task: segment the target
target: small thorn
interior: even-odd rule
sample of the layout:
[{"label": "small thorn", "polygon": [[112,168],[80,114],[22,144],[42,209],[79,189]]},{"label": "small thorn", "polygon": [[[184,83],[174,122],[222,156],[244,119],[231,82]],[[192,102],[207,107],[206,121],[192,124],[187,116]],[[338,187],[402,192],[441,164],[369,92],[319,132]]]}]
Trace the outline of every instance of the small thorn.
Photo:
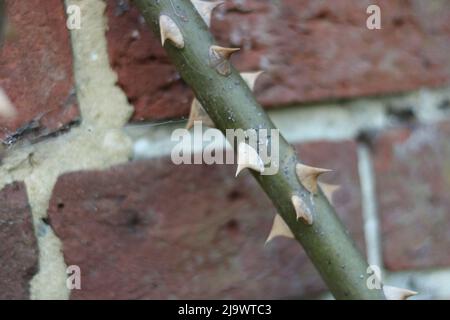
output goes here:
[{"label": "small thorn", "polygon": [[305,205],[303,201],[299,196],[295,195],[294,194],[291,198],[292,203],[295,209],[297,219],[301,219],[309,225],[313,225],[313,217],[311,213],[307,207]]},{"label": "small thorn", "polygon": [[212,45],[210,49],[213,52],[216,57],[224,59],[229,60],[233,53],[240,51],[240,48],[227,48],[214,45]]},{"label": "small thorn", "polygon": [[207,126],[208,127],[213,128],[215,127],[214,123],[206,112],[203,107],[200,103],[195,97],[192,103],[189,118],[186,127],[187,130],[191,129],[194,125],[195,120],[196,121],[201,121],[203,125]]},{"label": "small thorn", "polygon": [[333,203],[333,197],[334,193],[340,189],[342,187],[339,185],[330,184],[322,182],[318,182],[318,184],[322,190],[325,196],[332,205]]},{"label": "small thorn", "polygon": [[255,84],[258,78],[264,71],[259,71],[257,72],[249,72],[241,73],[241,75],[242,77],[249,87],[251,91],[254,91]]},{"label": "small thorn", "polygon": [[213,2],[207,1],[195,0],[191,0],[192,3],[204,21],[209,28],[211,23],[211,18],[213,10],[224,3],[223,1],[211,1]]},{"label": "small thorn", "polygon": [[210,54],[209,52],[210,60],[210,66],[215,68],[218,73],[222,75],[227,76],[231,73],[231,65],[229,60],[232,54],[240,50],[239,48],[226,48],[214,45],[210,46]]},{"label": "small thorn", "polygon": [[15,117],[16,115],[16,110],[13,105],[11,101],[7,95],[1,87],[0,90],[0,119],[9,119],[9,120]]},{"label": "small thorn", "polygon": [[294,236],[292,232],[282,217],[278,214],[277,214],[274,219],[271,231],[265,243],[267,245],[270,241],[279,236],[283,236],[289,238],[294,238]]},{"label": "small thorn", "polygon": [[384,285],[383,287],[383,291],[387,300],[405,300],[410,297],[418,294],[419,293],[411,290],[390,286]]},{"label": "small thorn", "polygon": [[182,34],[180,30],[176,24],[169,16],[165,15],[161,15],[160,18],[160,22],[159,20],[160,25],[161,39],[162,45],[163,47],[166,41],[167,40],[171,40],[176,47],[181,49],[184,48],[184,39]]},{"label": "small thorn", "polygon": [[265,168],[264,169],[264,164],[262,160],[255,149],[246,143],[244,142],[240,142],[238,147],[237,158],[238,165],[236,173],[236,178],[240,172],[246,168],[248,168],[258,172],[263,173]]},{"label": "small thorn", "polygon": [[299,162],[296,166],[296,170],[297,176],[300,181],[305,188],[310,192],[314,194],[317,194],[317,180],[320,175],[327,172],[331,172],[332,170],[317,168],[304,165],[300,163]]}]

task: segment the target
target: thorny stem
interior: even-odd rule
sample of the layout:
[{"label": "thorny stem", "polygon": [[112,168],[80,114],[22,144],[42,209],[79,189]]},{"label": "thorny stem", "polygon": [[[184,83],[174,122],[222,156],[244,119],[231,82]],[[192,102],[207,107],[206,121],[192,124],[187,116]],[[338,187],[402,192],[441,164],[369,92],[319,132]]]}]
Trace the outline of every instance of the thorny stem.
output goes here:
[{"label": "thorny stem", "polygon": [[[280,171],[275,175],[262,175],[252,172],[256,179],[271,199],[280,214],[284,219],[297,239],[302,245],[309,257],[320,273],[323,279],[336,299],[385,299],[382,290],[370,290],[367,285],[367,281],[370,276],[367,271],[368,264],[357,248],[321,190],[307,204],[314,216],[314,225],[307,225],[297,220],[290,196],[295,193],[309,199],[309,193],[296,178],[295,167],[299,161],[292,147],[280,135]],[[233,68],[229,76],[220,75],[209,63],[209,49],[211,45],[217,44],[201,17],[189,0],[133,0],[156,35],[160,34],[158,21],[161,14],[170,16],[182,32],[185,44],[183,49],[176,48],[170,41],[164,45],[169,56],[184,80],[193,90],[196,96],[218,128],[223,132],[227,129],[266,129],[269,133],[275,126],[257,102],[237,70]]]}]

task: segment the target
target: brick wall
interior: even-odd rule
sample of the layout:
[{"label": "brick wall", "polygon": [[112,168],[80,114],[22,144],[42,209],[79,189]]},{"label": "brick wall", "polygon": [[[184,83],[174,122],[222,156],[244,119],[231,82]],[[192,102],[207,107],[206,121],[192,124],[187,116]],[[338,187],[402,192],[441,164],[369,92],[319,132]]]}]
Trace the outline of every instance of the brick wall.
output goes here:
[{"label": "brick wall", "polygon": [[[293,241],[278,239],[264,247],[275,210],[248,173],[236,179],[231,165],[173,165],[170,158],[172,130],[183,127],[193,95],[168,60],[158,40],[149,32],[137,10],[125,0],[65,0],[65,5],[79,5],[82,11],[81,30],[67,30],[64,4],[58,0],[7,1],[9,34],[0,54],[0,84],[17,110],[17,118],[0,122],[0,205],[0,261],[0,298],[67,299],[128,298],[324,298],[327,290],[301,248]],[[243,50],[232,59],[235,66],[243,71],[266,70],[256,86],[256,96],[307,164],[335,169],[324,181],[342,185],[332,199],[340,216],[370,263],[382,267],[385,282],[419,291],[421,299],[450,298],[450,259],[447,253],[450,242],[450,151],[447,142],[450,136],[450,3],[441,0],[363,1],[359,0],[319,1],[229,0],[214,13],[212,30],[222,46],[239,46]],[[371,3],[381,6],[382,30],[368,30],[366,9]],[[66,267],[75,265],[81,267],[81,290],[66,287]]]}]

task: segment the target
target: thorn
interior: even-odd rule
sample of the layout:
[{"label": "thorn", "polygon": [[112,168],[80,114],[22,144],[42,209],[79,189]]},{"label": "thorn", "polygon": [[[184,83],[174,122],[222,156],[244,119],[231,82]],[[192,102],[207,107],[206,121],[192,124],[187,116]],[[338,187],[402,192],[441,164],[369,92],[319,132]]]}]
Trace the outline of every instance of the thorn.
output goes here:
[{"label": "thorn", "polygon": [[241,75],[242,77],[249,87],[251,91],[254,91],[255,84],[258,78],[264,71],[259,71],[257,72],[251,72],[241,73]]},{"label": "thorn", "polygon": [[308,225],[312,225],[313,223],[313,217],[309,210],[306,207],[303,201],[299,196],[295,195],[291,196],[291,200],[296,212],[297,219],[301,219],[305,221]]},{"label": "thorn", "polygon": [[229,60],[232,54],[238,51],[240,51],[240,48],[227,48],[214,45],[212,45],[210,49],[213,54],[217,57],[223,59]]},{"label": "thorn", "polygon": [[194,97],[191,107],[189,118],[186,127],[187,130],[191,129],[194,125],[195,120],[196,121],[201,121],[203,125],[207,126],[208,127],[213,128],[215,127],[214,123],[206,112],[200,102],[195,98]]},{"label": "thorn", "polygon": [[173,20],[169,17],[166,15],[161,15],[160,18],[160,22],[159,20],[160,26],[161,38],[162,46],[164,46],[165,42],[167,39],[171,40],[176,47],[181,49],[184,48],[184,39],[182,34],[180,30]]},{"label": "thorn", "polygon": [[296,170],[297,176],[300,181],[305,188],[309,191],[314,194],[317,194],[317,180],[320,175],[324,173],[332,171],[332,170],[317,168],[304,165],[300,163],[299,162],[296,166]]},{"label": "thorn", "polygon": [[246,168],[248,168],[258,172],[263,173],[265,168],[264,169],[264,164],[262,160],[255,149],[246,143],[244,142],[240,142],[238,148],[237,159],[238,165],[236,173],[236,178],[240,172]]},{"label": "thorn", "polygon": [[406,300],[410,297],[418,294],[419,293],[411,290],[390,286],[384,285],[383,287],[383,291],[387,300]]},{"label": "thorn", "polygon": [[265,243],[266,246],[270,241],[279,236],[283,236],[289,238],[294,238],[294,236],[292,232],[282,217],[278,214],[276,214],[273,223],[272,228],[267,239]]},{"label": "thorn", "polygon": [[231,65],[229,60],[232,54],[240,50],[239,48],[226,48],[214,45],[210,46],[210,54],[209,52],[210,60],[210,65],[215,68],[218,73],[222,75],[227,76],[231,73]]},{"label": "thorn", "polygon": [[207,1],[195,0],[191,0],[192,3],[204,21],[208,27],[210,27],[211,21],[211,16],[214,9],[224,3],[223,1],[211,1],[213,2]]},{"label": "thorn", "polygon": [[339,185],[330,184],[322,182],[318,182],[318,184],[322,190],[325,196],[332,205],[333,203],[333,197],[334,193],[340,189],[342,187]]},{"label": "thorn", "polygon": [[0,118],[9,119],[10,119],[14,118],[16,114],[16,110],[7,95],[1,87],[0,90]]}]

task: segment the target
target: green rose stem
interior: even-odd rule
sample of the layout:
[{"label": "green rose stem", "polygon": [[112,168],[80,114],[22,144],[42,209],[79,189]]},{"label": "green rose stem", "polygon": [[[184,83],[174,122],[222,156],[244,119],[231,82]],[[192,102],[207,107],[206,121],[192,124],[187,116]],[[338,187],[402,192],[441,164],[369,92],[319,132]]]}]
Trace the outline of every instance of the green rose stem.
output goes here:
[{"label": "green rose stem", "polygon": [[[255,99],[250,87],[252,79],[244,79],[230,63],[229,58],[237,49],[219,47],[209,30],[212,9],[220,3],[195,0],[133,0],[155,34],[159,36],[171,60],[184,80],[193,90],[196,96],[191,113],[191,126],[193,120],[208,120],[208,116],[219,130],[223,132],[227,129],[265,129],[269,132],[276,127]],[[295,238],[299,241],[336,299],[386,299],[383,290],[369,289],[367,283],[371,275],[368,271],[368,264],[355,245],[337,216],[333,207],[327,199],[325,188],[317,187],[317,177],[328,170],[318,169],[301,164],[291,146],[280,135],[279,148],[279,169],[276,175],[260,175],[264,168],[260,168],[252,148],[246,144],[239,144],[238,159],[240,152],[250,154],[250,160],[240,165],[239,171],[245,168],[249,168],[258,182],[273,202],[279,213],[275,218],[271,234],[268,240],[279,235]]]}]

